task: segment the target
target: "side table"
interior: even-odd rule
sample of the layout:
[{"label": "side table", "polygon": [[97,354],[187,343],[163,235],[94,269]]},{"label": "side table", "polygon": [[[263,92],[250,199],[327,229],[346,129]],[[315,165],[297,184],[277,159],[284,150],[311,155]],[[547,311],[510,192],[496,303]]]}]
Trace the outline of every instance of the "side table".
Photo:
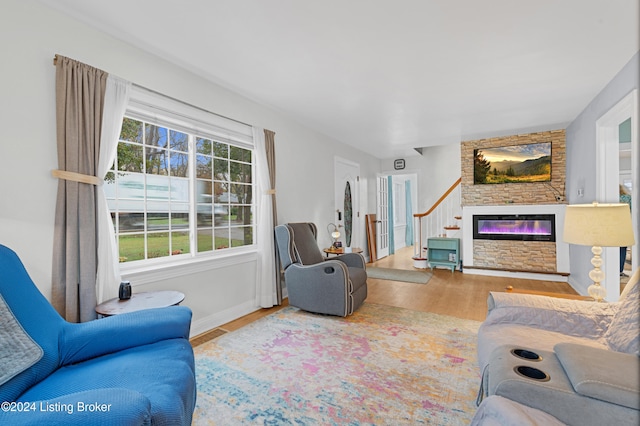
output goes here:
[{"label": "side table", "polygon": [[[326,255],[328,258],[330,254],[336,255],[340,255],[345,254],[344,248],[340,247],[341,248],[330,248],[332,247],[323,249],[323,252],[327,254]],[[358,248],[352,248],[352,253],[362,253],[363,251],[362,249]]]},{"label": "side table", "polygon": [[152,291],[148,292],[133,293],[130,299],[124,300],[117,298],[108,300],[96,306],[95,311],[102,316],[108,316],[138,311],[141,310],[179,305],[184,299],[184,294],[177,291]]}]

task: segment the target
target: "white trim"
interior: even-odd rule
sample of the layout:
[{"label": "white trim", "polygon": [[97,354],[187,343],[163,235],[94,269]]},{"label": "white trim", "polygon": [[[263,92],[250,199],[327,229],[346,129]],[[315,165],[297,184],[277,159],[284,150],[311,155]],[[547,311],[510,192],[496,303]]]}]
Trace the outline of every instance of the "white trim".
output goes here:
[{"label": "white trim", "polygon": [[191,133],[204,137],[209,137],[247,148],[254,148],[252,126],[203,110],[141,87],[133,85],[126,112],[127,116],[154,124],[166,126],[175,130]]},{"label": "white trim", "polygon": [[[632,251],[632,267],[634,271],[638,266],[639,257],[638,250],[639,244],[638,231],[639,221],[637,211],[637,202],[640,191],[638,187],[640,183],[637,179],[638,173],[638,89],[634,89],[596,121],[596,201],[619,203],[619,124],[631,117],[632,177],[633,181],[632,208],[632,222],[635,233],[636,242]],[[619,248],[603,247],[603,269],[605,273],[604,286],[607,292],[607,300],[613,302],[619,300]]]},{"label": "white trim", "polygon": [[567,276],[555,274],[547,274],[523,272],[517,272],[494,270],[478,269],[471,267],[463,267],[463,274],[503,277],[518,279],[525,279],[558,282],[568,282],[575,289],[577,288],[569,281]]},{"label": "white trim", "polygon": [[177,262],[171,262],[164,258],[159,258],[160,262],[150,264],[148,260],[141,266],[125,268],[125,266],[121,264],[121,274],[122,278],[134,282],[135,286],[153,283],[163,280],[182,277],[186,275],[248,263],[255,262],[258,254],[254,251],[250,252],[242,251],[243,252],[227,253],[223,256],[220,255],[215,257],[205,256],[191,258]]}]

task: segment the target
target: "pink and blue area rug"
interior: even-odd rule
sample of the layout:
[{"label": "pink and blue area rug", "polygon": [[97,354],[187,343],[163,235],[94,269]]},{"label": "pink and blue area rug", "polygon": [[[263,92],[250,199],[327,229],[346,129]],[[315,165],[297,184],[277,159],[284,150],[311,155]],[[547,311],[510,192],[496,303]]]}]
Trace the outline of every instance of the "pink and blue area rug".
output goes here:
[{"label": "pink and blue area rug", "polygon": [[408,425],[420,424],[443,425],[468,425],[476,409],[475,400],[480,380],[476,357],[476,338],[479,322],[386,306],[366,303],[355,313],[347,318],[316,315],[288,307],[235,331],[196,347],[197,402],[193,425],[230,425],[253,424],[286,425]]}]

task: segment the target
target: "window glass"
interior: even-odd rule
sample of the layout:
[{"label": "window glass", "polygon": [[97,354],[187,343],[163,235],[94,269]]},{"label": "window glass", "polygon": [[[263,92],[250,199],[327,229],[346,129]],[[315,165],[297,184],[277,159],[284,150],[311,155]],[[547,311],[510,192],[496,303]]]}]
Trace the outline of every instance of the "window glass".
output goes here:
[{"label": "window glass", "polygon": [[105,188],[117,238],[120,262],[142,261],[148,259],[177,256],[194,256],[254,244],[252,150],[243,147],[131,118],[124,117],[114,166],[105,179]]}]

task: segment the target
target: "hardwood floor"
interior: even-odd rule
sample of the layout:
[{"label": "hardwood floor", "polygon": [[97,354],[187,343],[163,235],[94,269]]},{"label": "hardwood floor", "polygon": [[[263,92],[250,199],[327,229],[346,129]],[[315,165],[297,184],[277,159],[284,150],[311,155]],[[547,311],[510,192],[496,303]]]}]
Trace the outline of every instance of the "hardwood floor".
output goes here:
[{"label": "hardwood floor", "polygon": [[[486,301],[490,291],[503,291],[510,285],[517,289],[532,290],[565,294],[577,294],[568,284],[563,282],[517,279],[466,274],[443,269],[434,269],[432,279],[426,284],[419,284],[368,278],[368,293],[367,302],[394,306],[413,310],[436,313],[466,319],[481,321],[486,317]],[[196,345],[226,332],[235,330],[289,305],[286,299],[282,306],[260,310],[223,325],[216,329],[192,339],[192,344]],[[367,265],[372,266],[399,269],[414,270],[412,258],[413,249],[409,247],[398,250],[395,254]]]},{"label": "hardwood floor", "polygon": [[[577,294],[567,283],[559,282],[484,276],[480,275],[464,274],[458,271],[453,273],[449,270],[441,269],[434,269],[432,279],[426,284],[416,284],[368,278],[368,286],[369,294],[366,302],[390,305],[419,311],[430,312],[466,319],[481,321],[485,318],[487,310],[486,300],[490,291],[504,291],[507,286],[525,290],[533,290],[565,294]],[[395,255],[367,264],[373,266],[401,269],[414,270],[412,257],[413,249],[409,247],[398,250]]]}]

